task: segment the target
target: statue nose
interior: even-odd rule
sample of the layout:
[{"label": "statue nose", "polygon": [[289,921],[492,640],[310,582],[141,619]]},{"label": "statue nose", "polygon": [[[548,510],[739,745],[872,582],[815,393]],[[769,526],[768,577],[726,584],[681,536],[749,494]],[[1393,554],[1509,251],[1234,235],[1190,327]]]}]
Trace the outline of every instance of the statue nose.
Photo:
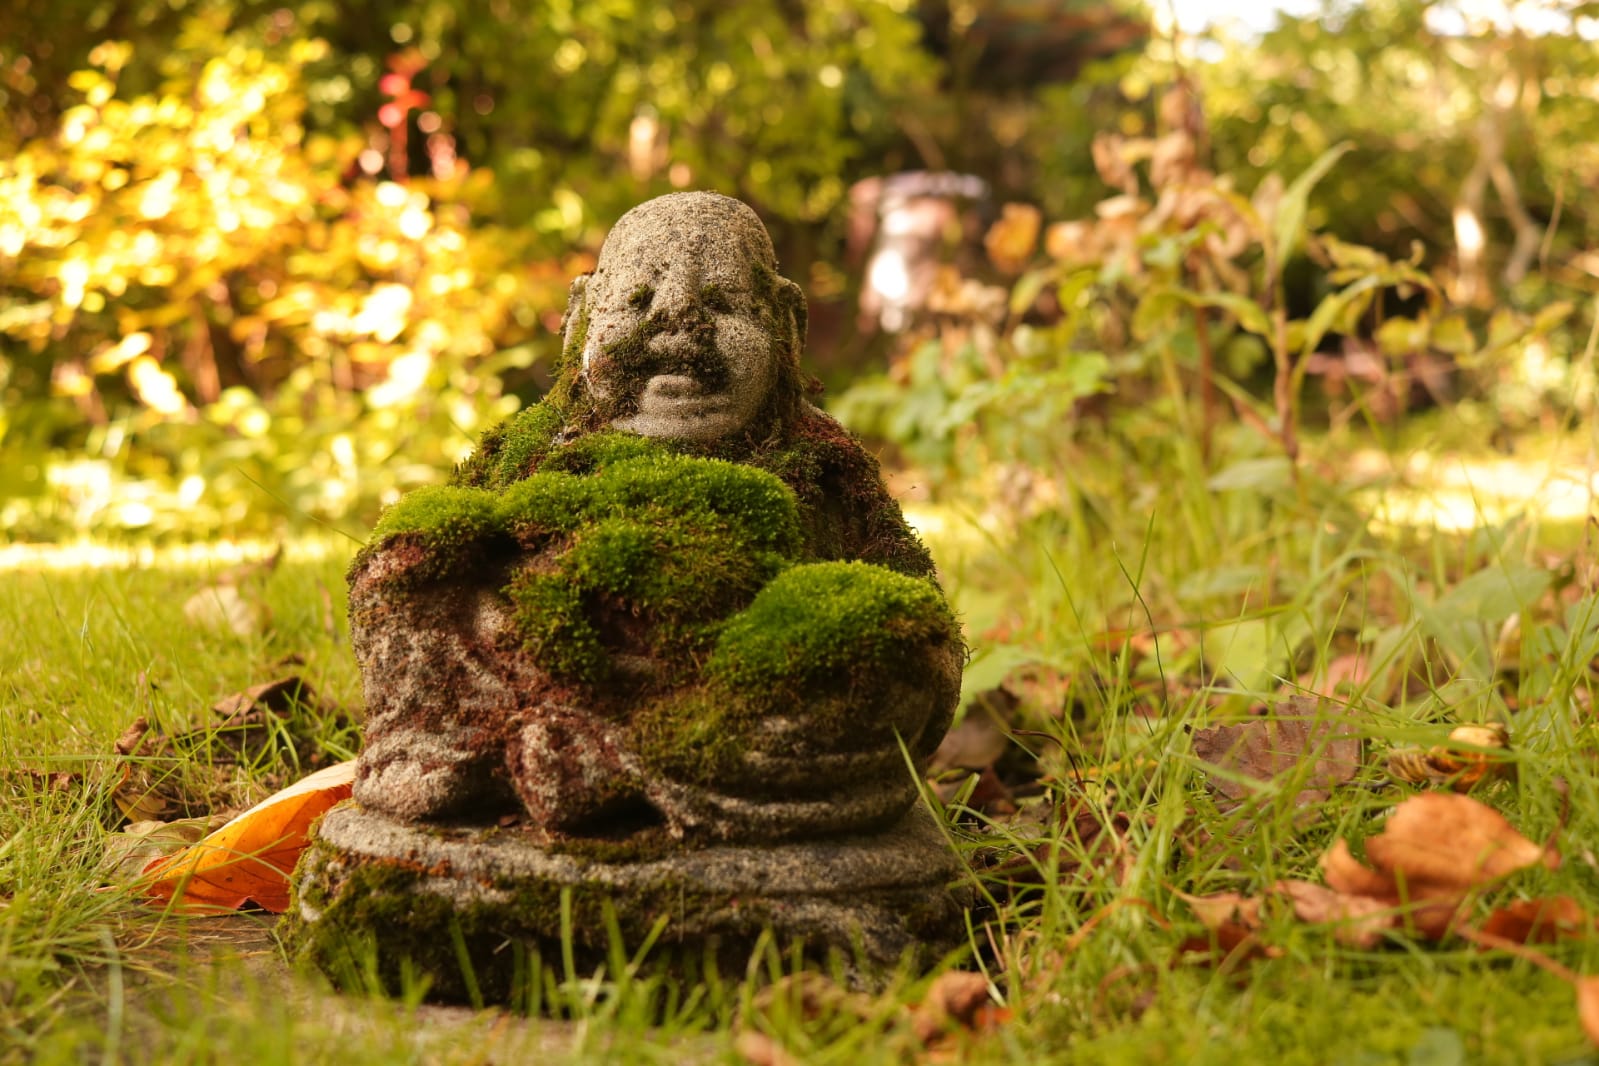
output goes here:
[{"label": "statue nose", "polygon": [[652,318],[667,320],[675,319],[694,310],[698,302],[697,286],[689,271],[671,271],[659,280],[650,303],[650,314]]}]

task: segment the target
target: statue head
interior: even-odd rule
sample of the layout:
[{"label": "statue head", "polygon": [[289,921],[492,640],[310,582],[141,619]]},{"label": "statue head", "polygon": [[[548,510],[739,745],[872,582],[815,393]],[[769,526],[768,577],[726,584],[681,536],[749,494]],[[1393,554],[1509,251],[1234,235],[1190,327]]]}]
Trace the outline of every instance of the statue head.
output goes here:
[{"label": "statue head", "polygon": [[797,361],[804,341],[806,308],[799,286],[777,274],[772,241],[755,213],[740,201],[710,192],[665,195],[636,207],[619,220],[604,243],[594,272],[575,281],[564,330],[574,399],[587,398],[590,429],[608,426],[658,438],[711,442],[741,437],[762,437],[796,409],[804,394]]}]

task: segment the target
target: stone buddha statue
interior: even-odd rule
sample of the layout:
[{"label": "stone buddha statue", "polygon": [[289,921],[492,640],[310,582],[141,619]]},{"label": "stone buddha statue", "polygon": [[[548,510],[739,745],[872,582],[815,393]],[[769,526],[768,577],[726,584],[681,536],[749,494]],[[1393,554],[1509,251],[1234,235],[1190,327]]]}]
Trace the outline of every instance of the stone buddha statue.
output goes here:
[{"label": "stone buddha statue", "polygon": [[[358,899],[381,870],[389,898],[397,857],[435,870],[404,891],[456,899],[449,921],[461,922],[462,870],[519,898],[555,887],[588,892],[639,931],[668,880],[700,901],[677,916],[679,940],[746,949],[763,928],[886,965],[905,951],[941,944],[956,906],[944,887],[955,869],[924,812],[914,809],[920,770],[950,724],[965,650],[928,556],[884,488],[874,459],[836,422],[810,403],[799,363],[807,310],[799,287],[779,276],[770,237],[747,205],[713,193],[681,193],[646,202],[621,218],[606,240],[593,273],[573,283],[556,386],[545,400],[488,432],[446,485],[411,493],[388,511],[350,570],[352,636],[369,707],[352,806],[331,813],[301,875],[300,943],[323,961],[336,930],[377,933]],[[533,946],[550,941],[549,918],[503,902],[476,936]]]}]

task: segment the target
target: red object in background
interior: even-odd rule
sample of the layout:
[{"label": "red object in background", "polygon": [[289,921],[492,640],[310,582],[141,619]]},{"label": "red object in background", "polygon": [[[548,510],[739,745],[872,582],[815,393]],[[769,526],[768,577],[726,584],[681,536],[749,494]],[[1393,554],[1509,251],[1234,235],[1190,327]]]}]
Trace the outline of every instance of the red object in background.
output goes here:
[{"label": "red object in background", "polygon": [[413,79],[426,67],[426,61],[415,48],[390,55],[387,62],[390,71],[379,79],[378,88],[389,100],[380,106],[377,115],[379,122],[390,131],[388,166],[391,180],[403,182],[409,173],[408,140],[408,116],[411,111],[422,108],[430,102],[430,95],[413,88]]}]

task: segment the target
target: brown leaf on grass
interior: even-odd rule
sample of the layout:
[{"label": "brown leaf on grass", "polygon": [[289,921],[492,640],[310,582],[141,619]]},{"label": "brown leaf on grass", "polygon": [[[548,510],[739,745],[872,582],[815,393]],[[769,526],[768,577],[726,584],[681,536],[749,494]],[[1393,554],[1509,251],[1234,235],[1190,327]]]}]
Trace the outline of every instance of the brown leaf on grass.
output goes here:
[{"label": "brown leaf on grass", "polygon": [[1444,793],[1428,793],[1408,798],[1394,809],[1382,832],[1366,841],[1366,853],[1374,868],[1408,884],[1424,883],[1463,890],[1479,887],[1523,868],[1541,864],[1553,869],[1559,866],[1559,855],[1553,848],[1532,842],[1516,830],[1503,815],[1471,797]]},{"label": "brown leaf on grass", "polygon": [[1187,904],[1201,923],[1209,929],[1218,929],[1229,923],[1237,924],[1250,929],[1258,929],[1261,923],[1261,899],[1230,892],[1197,896],[1178,892],[1178,896]]},{"label": "brown leaf on grass", "polygon": [[800,1060],[787,1051],[772,1037],[757,1030],[745,1029],[738,1032],[734,1039],[734,1053],[751,1066],[800,1066]]},{"label": "brown leaf on grass", "polygon": [[268,711],[285,717],[297,705],[308,706],[317,703],[312,687],[298,676],[292,675],[253,686],[224,698],[213,705],[213,711],[225,720],[234,719],[253,710]]},{"label": "brown leaf on grass", "polygon": [[[1193,734],[1193,751],[1198,758],[1224,772],[1209,774],[1206,785],[1228,799],[1239,803],[1262,790],[1250,782],[1269,783],[1298,771],[1304,786],[1294,795],[1294,806],[1307,806],[1325,801],[1333,788],[1351,779],[1359,769],[1362,745],[1349,715],[1341,709],[1318,700],[1294,697],[1284,702],[1275,714],[1241,724],[1211,727]],[[1308,772],[1301,769],[1309,762]]]},{"label": "brown leaf on grass", "polygon": [[[1394,925],[1398,919],[1389,905],[1358,896],[1348,896],[1321,885],[1297,880],[1285,880],[1274,883],[1260,898],[1234,893],[1219,893],[1203,896],[1179,895],[1190,907],[1203,925],[1217,935],[1217,942],[1231,951],[1236,949],[1240,932],[1256,933],[1263,927],[1265,905],[1276,898],[1285,901],[1299,921],[1309,924],[1326,924],[1335,926],[1333,934],[1336,939],[1353,947],[1368,948],[1380,940],[1382,933]],[[1186,940],[1179,951],[1196,950]],[[1268,950],[1255,953],[1269,956],[1275,953]]]},{"label": "brown leaf on grass", "polygon": [[150,729],[149,721],[141,715],[130,724],[113,744],[113,750],[117,755],[126,756],[133,755],[148,746],[147,735]]},{"label": "brown leaf on grass", "polygon": [[1014,743],[1009,732],[1020,702],[1014,694],[1004,688],[984,692],[973,698],[960,722],[946,733],[930,761],[928,771],[930,776],[952,768],[979,771],[991,766],[1001,758]]},{"label": "brown leaf on grass", "polygon": [[270,621],[270,612],[264,603],[248,597],[234,585],[220,584],[206,587],[190,596],[183,605],[184,618],[191,624],[201,628],[230,631],[239,638],[248,638],[264,631]]},{"label": "brown leaf on grass", "polygon": [[951,970],[935,978],[922,1002],[914,1008],[912,1019],[913,1030],[924,1046],[932,1046],[951,1033],[962,1030],[977,1032],[988,1032],[1009,1019],[1009,1012],[992,1003],[989,980],[982,974]]},{"label": "brown leaf on grass", "polygon": [[1561,895],[1548,898],[1516,901],[1492,912],[1481,926],[1482,932],[1491,936],[1521,944],[1541,943],[1548,944],[1561,940],[1587,937],[1595,932],[1595,919],[1572,897]]},{"label": "brown leaf on grass", "polygon": [[126,820],[131,823],[160,819],[182,804],[165,782],[158,781],[151,768],[152,761],[166,753],[166,738],[151,730],[147,718],[140,716],[134,720],[113,744],[113,750],[119,759],[110,793],[113,802]]},{"label": "brown leaf on grass", "polygon": [[220,913],[235,910],[251,901],[276,914],[287,909],[289,894],[288,878],[307,843],[310,826],[323,812],[350,795],[356,763],[352,760],[323,769],[253,807],[191,847],[171,857],[153,860],[143,871],[147,881],[140,888],[152,901],[171,901],[176,908],[193,913]]},{"label": "brown leaf on grass", "polygon": [[213,763],[263,763],[266,756],[293,753],[292,764],[316,766],[326,758],[316,738],[326,733],[329,723],[336,729],[348,722],[344,710],[324,704],[307,682],[294,674],[249,687],[214,704],[212,710],[223,719],[218,723],[172,736],[173,745],[186,754],[204,746],[206,759]]},{"label": "brown leaf on grass", "polygon": [[1280,947],[1264,943],[1259,937],[1257,929],[1238,921],[1224,921],[1217,925],[1207,927],[1206,935],[1189,937],[1177,944],[1178,955],[1205,956],[1209,963],[1230,968],[1239,964],[1260,959],[1281,957],[1284,953]]},{"label": "brown leaf on grass", "polygon": [[1576,1001],[1579,1020],[1586,1035],[1593,1044],[1599,1045],[1599,977],[1584,976],[1578,978],[1573,982],[1576,995]]},{"label": "brown leaf on grass", "polygon": [[1468,792],[1480,782],[1509,776],[1514,770],[1506,727],[1498,723],[1461,725],[1451,732],[1445,744],[1427,749],[1403,749],[1392,752],[1388,758],[1388,770],[1392,776],[1412,784],[1446,786],[1456,791]]},{"label": "brown leaf on grass", "polygon": [[[1225,892],[1202,896],[1179,894],[1208,929],[1221,930],[1231,926],[1254,933],[1262,927],[1264,906],[1273,899],[1286,900],[1299,922],[1332,925],[1335,938],[1352,947],[1369,950],[1389,931],[1401,926],[1429,940],[1448,936],[1469,894],[1516,871],[1536,864],[1558,865],[1558,856],[1551,846],[1534,844],[1515,830],[1503,816],[1470,797],[1446,793],[1430,793],[1408,799],[1395,808],[1381,833],[1366,839],[1367,864],[1356,859],[1344,839],[1337,840],[1320,859],[1326,885],[1296,880],[1277,881],[1258,898]],[[1593,928],[1593,923],[1571,899],[1559,898],[1506,907],[1489,919],[1508,932],[1486,927],[1484,932],[1523,942],[1530,936],[1578,935]]]},{"label": "brown leaf on grass", "polygon": [[0,780],[14,787],[34,793],[51,792],[71,792],[84,786],[84,775],[76,771],[51,771],[30,767],[22,767],[0,772]]},{"label": "brown leaf on grass", "polygon": [[1389,904],[1367,897],[1346,895],[1324,886],[1305,881],[1285,880],[1275,884],[1273,891],[1284,896],[1291,902],[1297,920],[1311,924],[1329,924],[1334,926],[1333,937],[1340,942],[1358,949],[1371,949],[1382,939],[1383,934],[1397,924],[1398,916]]},{"label": "brown leaf on grass", "polygon": [[1560,863],[1554,847],[1536,844],[1524,837],[1500,813],[1467,796],[1450,793],[1427,793],[1406,799],[1393,810],[1382,832],[1366,840],[1367,866],[1355,859],[1344,840],[1338,840],[1321,859],[1326,885],[1342,895],[1367,898],[1388,907],[1407,906],[1406,922],[1423,936],[1435,939],[1447,934],[1460,907],[1470,893],[1516,871],[1539,864],[1554,868]]}]

